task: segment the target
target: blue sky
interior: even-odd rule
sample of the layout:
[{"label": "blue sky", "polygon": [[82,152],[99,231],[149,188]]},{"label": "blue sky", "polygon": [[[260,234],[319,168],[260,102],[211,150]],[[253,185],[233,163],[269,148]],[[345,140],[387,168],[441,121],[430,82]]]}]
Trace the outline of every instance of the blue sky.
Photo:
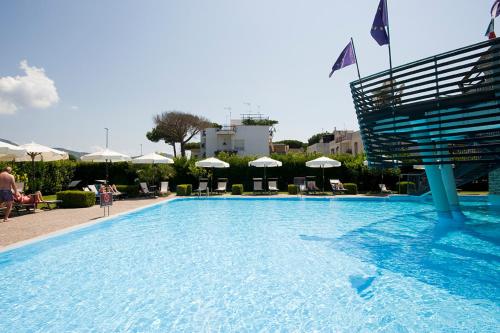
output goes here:
[{"label": "blue sky", "polygon": [[[328,80],[329,69],[350,38],[354,37],[362,76],[388,68],[387,48],[378,46],[369,33],[379,0],[243,1],[220,0],[192,1],[188,0],[170,1],[27,1],[2,1],[0,8],[0,24],[2,52],[0,59],[0,86],[22,80],[25,75],[44,87],[34,92],[19,91],[10,95],[19,103],[14,111],[0,113],[0,137],[23,144],[30,141],[82,151],[90,151],[105,145],[105,127],[110,127],[110,148],[136,156],[142,143],[144,152],[171,150],[164,144],[149,143],[144,134],[153,127],[152,116],[166,110],[176,109],[204,116],[217,123],[226,123],[229,115],[225,107],[231,107],[233,117],[250,110],[244,102],[250,102],[253,113],[259,111],[278,121],[276,139],[306,139],[318,131],[336,128],[356,129],[357,123],[348,84],[357,77],[354,65],[336,73]],[[484,33],[489,21],[489,11],[493,0],[388,0],[394,65],[399,65],[441,52],[485,40]],[[29,75],[19,66],[24,59],[27,63]],[[32,81],[27,80],[21,85],[29,91]]]}]

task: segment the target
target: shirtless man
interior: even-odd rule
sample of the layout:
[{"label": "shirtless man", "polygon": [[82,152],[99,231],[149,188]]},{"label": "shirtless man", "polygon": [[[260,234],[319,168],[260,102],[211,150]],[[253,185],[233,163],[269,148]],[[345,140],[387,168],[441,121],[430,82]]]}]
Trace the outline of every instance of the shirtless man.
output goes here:
[{"label": "shirtless man", "polygon": [[15,183],[15,178],[11,175],[12,169],[11,167],[6,167],[0,174],[0,204],[6,203],[6,210],[4,214],[4,222],[7,222],[9,216],[12,209],[14,199],[14,195],[17,196],[18,192]]}]

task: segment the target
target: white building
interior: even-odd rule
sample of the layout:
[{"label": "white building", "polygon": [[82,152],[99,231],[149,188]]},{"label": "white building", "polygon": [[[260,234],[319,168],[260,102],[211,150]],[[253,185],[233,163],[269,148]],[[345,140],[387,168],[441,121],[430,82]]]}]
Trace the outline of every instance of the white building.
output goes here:
[{"label": "white building", "polygon": [[243,125],[240,120],[231,120],[231,125],[218,128],[207,128],[201,132],[200,144],[201,148],[200,153],[201,157],[208,157],[213,156],[222,151],[234,153],[243,156],[253,155],[264,156],[269,156],[270,132],[270,126],[256,125]]}]

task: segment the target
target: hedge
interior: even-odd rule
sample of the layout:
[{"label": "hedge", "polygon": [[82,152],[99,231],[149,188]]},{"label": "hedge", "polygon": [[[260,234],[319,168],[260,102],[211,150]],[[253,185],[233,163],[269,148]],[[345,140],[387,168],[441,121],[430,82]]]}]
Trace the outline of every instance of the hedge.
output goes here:
[{"label": "hedge", "polygon": [[177,196],[190,196],[192,192],[192,185],[190,184],[181,184],[176,186],[176,192]]},{"label": "hedge", "polygon": [[96,202],[96,197],[93,192],[85,191],[60,191],[62,192],[57,192],[56,197],[57,195],[57,200],[61,200],[63,201],[58,205],[62,208],[82,208],[94,206]]},{"label": "hedge", "polygon": [[244,190],[244,188],[242,184],[233,184],[232,187],[231,194],[234,195],[242,195]]},{"label": "hedge", "polygon": [[116,186],[118,191],[124,194],[128,197],[138,197],[140,192],[140,189],[139,185],[135,184],[133,185],[118,185]]},{"label": "hedge", "polygon": [[353,183],[343,183],[344,188],[348,191],[345,192],[345,194],[349,194],[353,195],[358,194],[358,189],[357,184]]},{"label": "hedge", "polygon": [[297,195],[298,193],[298,186],[294,184],[288,184],[288,194],[293,195]]},{"label": "hedge", "polygon": [[406,181],[396,182],[396,188],[393,190],[397,190],[399,193],[400,194],[407,194],[408,187],[412,187],[415,188],[415,183],[413,182]]}]

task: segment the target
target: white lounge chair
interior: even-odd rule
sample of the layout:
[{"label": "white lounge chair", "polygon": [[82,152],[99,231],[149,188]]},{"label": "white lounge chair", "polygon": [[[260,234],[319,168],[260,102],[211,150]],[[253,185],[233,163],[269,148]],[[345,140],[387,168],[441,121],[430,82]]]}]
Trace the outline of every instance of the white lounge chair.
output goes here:
[{"label": "white lounge chair", "polygon": [[383,194],[390,194],[393,192],[387,189],[385,184],[379,184],[380,192]]},{"label": "white lounge chair", "polygon": [[208,183],[208,179],[204,178],[200,178],[199,183],[199,188],[194,191],[199,193],[198,194],[200,197],[203,191],[204,192],[208,195],[209,194]]},{"label": "white lounge chair", "polygon": [[69,189],[73,189],[77,187],[79,183],[80,185],[81,181],[82,180],[74,180],[70,182],[67,187]]},{"label": "white lounge chair", "polygon": [[294,177],[294,185],[296,185],[297,186],[300,193],[302,193],[306,191],[306,178],[304,177]]},{"label": "white lounge chair", "polygon": [[341,194],[347,191],[343,186],[339,179],[330,179],[330,184],[334,195],[339,193]]},{"label": "white lounge chair", "polygon": [[166,194],[170,193],[169,192],[168,187],[168,181],[166,182],[161,182],[160,184],[160,188],[159,192],[161,195]]},{"label": "white lounge chair", "polygon": [[254,194],[258,193],[262,193],[263,191],[263,183],[262,178],[253,178],[253,192]]},{"label": "white lounge chair", "polygon": [[277,179],[268,179],[268,191],[271,193],[278,193],[279,191],[277,184]]},{"label": "white lounge chair", "polygon": [[227,182],[228,182],[227,178],[219,178],[217,184],[217,189],[215,189],[215,192],[223,194],[226,193],[227,189]]},{"label": "white lounge chair", "polygon": [[140,182],[140,193],[145,196],[153,197],[155,195],[154,192],[150,191],[148,187],[146,182]]}]

